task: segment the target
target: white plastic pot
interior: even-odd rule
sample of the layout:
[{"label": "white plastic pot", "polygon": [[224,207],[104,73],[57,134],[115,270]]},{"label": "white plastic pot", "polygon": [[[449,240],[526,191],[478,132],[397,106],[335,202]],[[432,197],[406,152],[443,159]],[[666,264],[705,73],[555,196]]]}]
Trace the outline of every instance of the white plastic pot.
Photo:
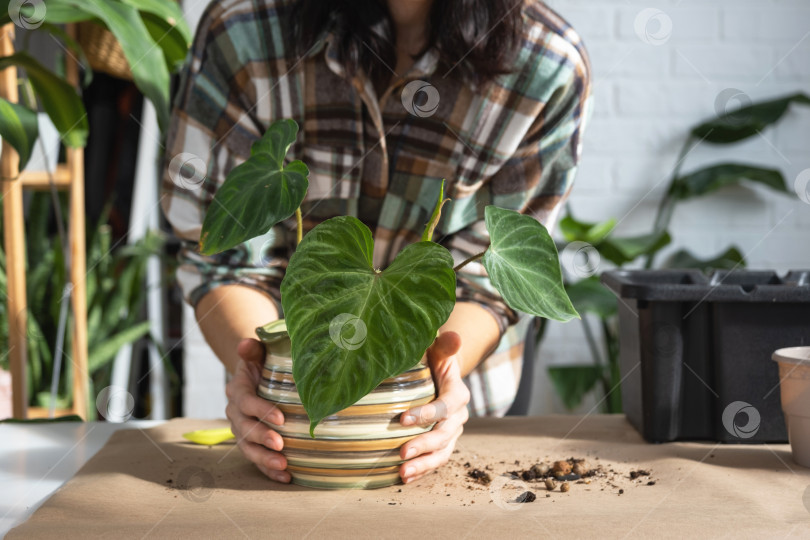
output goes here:
[{"label": "white plastic pot", "polygon": [[780,387],[782,408],[784,413],[794,461],[799,465],[810,468],[810,346],[804,346],[779,349],[773,353],[772,359],[779,364]]}]

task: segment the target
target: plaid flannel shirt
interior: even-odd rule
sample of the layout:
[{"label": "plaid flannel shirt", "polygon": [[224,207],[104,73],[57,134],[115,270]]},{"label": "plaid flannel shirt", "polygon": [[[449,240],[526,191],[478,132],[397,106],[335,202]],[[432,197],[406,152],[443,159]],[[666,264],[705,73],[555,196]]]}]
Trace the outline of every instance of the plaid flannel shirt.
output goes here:
[{"label": "plaid flannel shirt", "polygon": [[[283,17],[291,2],[280,0],[221,0],[210,4],[201,20],[175,102],[168,137],[161,203],[167,219],[183,242],[178,279],[187,301],[194,305],[215,286],[238,283],[265,291],[279,303],[279,286],[295,242],[295,222],[291,217],[262,236],[217,256],[206,257],[196,251],[205,211],[229,171],[248,157],[251,145],[275,119],[293,118],[301,127],[290,159],[301,159],[310,167],[309,189],[302,207],[305,231],[335,215],[354,215],[374,232],[374,267],[385,267],[407,243],[418,241],[435,203],[441,181],[446,178],[446,203],[434,239],[449,249],[457,263],[485,248],[489,240],[483,223],[484,206],[492,204],[530,214],[551,229],[570,190],[580,152],[580,141],[590,102],[589,60],[579,37],[565,21],[541,2],[529,0],[522,2],[524,29],[513,71],[476,90],[454,76],[454,59],[443,59],[431,49],[404,75],[396,78],[380,97],[363,76],[348,77],[336,60],[329,33],[301,57],[295,55]],[[471,263],[458,273],[457,300],[482,304],[498,320],[502,337],[493,352],[465,379],[471,391],[470,413],[474,415],[503,415],[514,400],[522,367],[523,342],[529,318],[509,309],[490,283],[482,264]],[[414,80],[432,85],[439,98],[435,111],[414,114],[414,93],[403,89]]]}]

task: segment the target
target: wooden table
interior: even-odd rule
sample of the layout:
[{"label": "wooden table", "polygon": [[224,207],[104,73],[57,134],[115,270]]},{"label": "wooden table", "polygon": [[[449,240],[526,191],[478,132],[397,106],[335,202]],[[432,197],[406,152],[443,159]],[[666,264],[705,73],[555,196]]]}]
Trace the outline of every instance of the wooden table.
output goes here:
[{"label": "wooden table", "polygon": [[[617,538],[752,537],[805,538],[810,536],[810,471],[792,463],[788,445],[722,445],[711,443],[673,443],[656,445],[645,443],[622,416],[595,415],[583,418],[568,416],[471,420],[449,465],[413,484],[370,491],[324,491],[274,483],[260,475],[232,443],[207,448],[183,442],[181,432],[226,425],[224,421],[177,419],[146,431],[118,431],[95,457],[34,513],[29,521],[11,532],[8,538],[49,537],[188,537],[311,538],[324,537],[378,538],[391,537],[428,538]],[[571,482],[569,493],[547,492],[542,483],[511,479],[505,472],[524,469],[535,463],[572,457],[585,458],[592,465],[600,465],[609,478],[593,477],[589,483]],[[467,476],[475,467],[487,471],[493,480],[487,486]],[[535,502],[518,504],[515,496],[529,490],[537,496]],[[651,473],[631,480],[630,473],[640,469]]]}]

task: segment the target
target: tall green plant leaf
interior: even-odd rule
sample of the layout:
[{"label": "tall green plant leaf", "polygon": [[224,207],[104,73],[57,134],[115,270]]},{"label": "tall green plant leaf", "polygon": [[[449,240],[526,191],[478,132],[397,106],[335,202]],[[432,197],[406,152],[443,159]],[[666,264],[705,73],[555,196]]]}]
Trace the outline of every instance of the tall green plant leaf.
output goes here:
[{"label": "tall green plant leaf", "polygon": [[293,120],[280,120],[273,123],[261,138],[252,144],[250,157],[243,163],[231,170],[222,186],[218,189],[207,211],[202,228],[200,244],[201,253],[210,255],[229,249],[247,240],[265,233],[273,226],[292,215],[304,199],[308,185],[308,169],[302,162],[297,160],[284,167],[284,159],[297,134],[298,126]]},{"label": "tall green plant leaf", "polygon": [[510,210],[506,210],[493,206],[487,206],[485,210],[485,222],[492,241],[482,260],[492,283],[510,307],[537,316],[563,321],[579,317],[567,295],[563,286],[557,250],[546,228],[533,218]]},{"label": "tall green plant leaf", "polygon": [[785,113],[791,103],[810,105],[810,97],[802,93],[798,93],[793,95],[773,100],[753,104],[719,116],[712,120],[705,122],[694,128],[691,133],[696,138],[713,143],[724,144],[736,142],[752,136],[778,121]]},{"label": "tall green plant leaf", "polygon": [[717,269],[729,269],[745,267],[745,263],[744,256],[740,250],[734,246],[732,246],[722,253],[714,257],[707,259],[698,258],[689,251],[685,249],[680,250],[670,255],[662,265],[663,268],[693,268],[702,270]]},{"label": "tall green plant leaf", "polygon": [[64,144],[73,147],[81,147],[85,146],[88,133],[88,120],[83,104],[75,89],[67,81],[51,72],[38,61],[24,52],[18,52],[12,55],[0,58],[0,71],[14,65],[24,69],[36,93],[43,108],[62,137]]},{"label": "tall green plant leaf", "polygon": [[600,254],[618,266],[621,266],[638,258],[643,255],[653,255],[671,242],[671,237],[666,230],[630,237],[619,238],[615,237],[609,237],[604,241],[596,246]]},{"label": "tall green plant leaf", "polygon": [[19,166],[22,170],[28,161],[38,136],[38,122],[36,112],[24,106],[0,98],[0,136],[5,140],[18,152],[20,160]]},{"label": "tall green plant leaf", "polygon": [[570,213],[560,220],[559,229],[566,241],[570,242],[581,241],[591,244],[598,244],[612,231],[616,223],[616,219],[612,218],[603,222],[595,223],[590,223],[576,220]]},{"label": "tall green plant leaf", "polygon": [[611,291],[601,284],[597,276],[592,276],[574,283],[566,285],[566,291],[575,309],[580,313],[592,313],[603,319],[607,319],[617,313],[617,300],[615,295]]},{"label": "tall green plant leaf", "polygon": [[594,365],[577,365],[573,366],[552,366],[548,367],[548,371],[549,377],[556,391],[561,398],[566,408],[570,410],[576,407],[580,404],[587,393],[593,391],[596,386],[601,380],[604,369],[602,366]]},{"label": "tall green plant leaf", "polygon": [[787,187],[782,173],[776,169],[768,169],[750,165],[729,163],[710,166],[680,177],[675,180],[671,188],[672,195],[681,200],[701,196],[712,192],[722,187],[741,183],[746,181],[758,183],[780,192],[792,193]]},{"label": "tall green plant leaf", "polygon": [[72,8],[75,12],[84,13],[102,22],[113,34],[120,45],[132,72],[134,81],[139,90],[154,104],[161,129],[165,130],[168,124],[169,112],[169,72],[161,49],[152,38],[137,9],[123,2],[103,0],[48,0],[49,12],[53,7],[61,8],[65,11]]},{"label": "tall green plant leaf", "polygon": [[88,358],[88,371],[93,374],[113,358],[124,345],[135,341],[148,334],[150,326],[149,321],[144,321],[134,326],[126,328],[115,334],[110,336],[101,343],[95,345],[89,353]]},{"label": "tall green plant leaf", "polygon": [[446,248],[432,242],[420,242],[407,246],[385,270],[375,269],[372,264],[373,242],[370,230],[354,217],[336,217],[319,224],[306,235],[291,258],[281,288],[282,303],[292,347],[293,371],[297,389],[310,420],[310,434],[314,436],[315,427],[322,419],[355,403],[385,379],[411,368],[419,361],[436,336],[438,329],[448,318],[455,303],[455,277],[452,257]]}]

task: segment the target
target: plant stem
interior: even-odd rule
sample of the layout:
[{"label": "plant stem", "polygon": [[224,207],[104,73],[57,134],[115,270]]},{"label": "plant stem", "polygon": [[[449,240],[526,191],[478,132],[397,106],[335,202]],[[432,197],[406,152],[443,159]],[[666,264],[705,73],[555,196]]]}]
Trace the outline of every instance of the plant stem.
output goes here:
[{"label": "plant stem", "polygon": [[480,259],[484,256],[489,246],[485,250],[468,258],[460,263],[453,269],[455,273],[468,264]]},{"label": "plant stem", "polygon": [[[668,228],[670,223],[676,201],[673,195],[675,184],[679,177],[683,162],[690,150],[690,144],[693,140],[690,135],[684,143],[679,154],[678,159],[672,173],[667,191],[659,203],[654,222],[654,231],[659,232]],[[645,261],[644,268],[649,269],[653,266],[654,254],[648,254]]]},{"label": "plant stem", "polygon": [[297,244],[300,244],[302,240],[302,227],[303,229],[302,220],[302,213],[299,205],[295,212],[296,220],[296,234]]}]

